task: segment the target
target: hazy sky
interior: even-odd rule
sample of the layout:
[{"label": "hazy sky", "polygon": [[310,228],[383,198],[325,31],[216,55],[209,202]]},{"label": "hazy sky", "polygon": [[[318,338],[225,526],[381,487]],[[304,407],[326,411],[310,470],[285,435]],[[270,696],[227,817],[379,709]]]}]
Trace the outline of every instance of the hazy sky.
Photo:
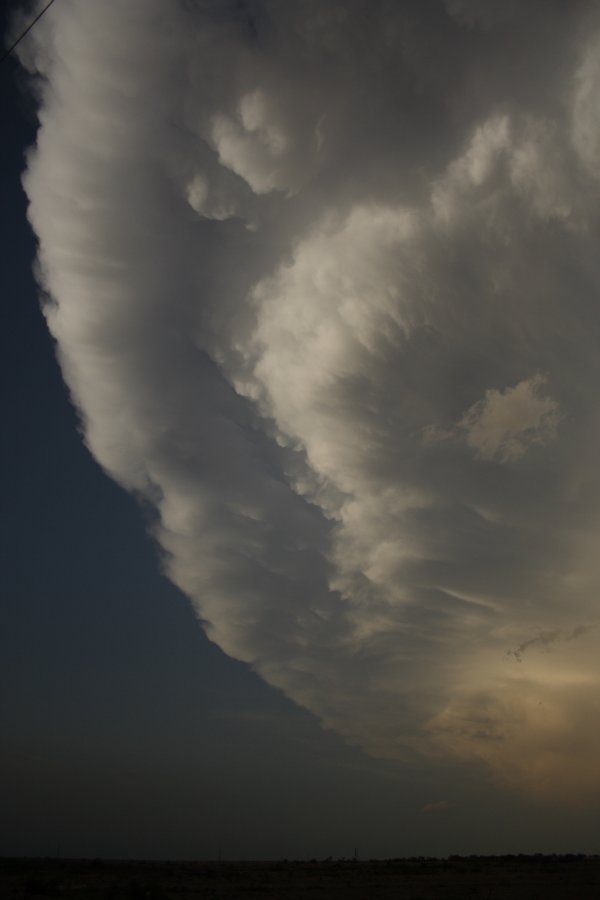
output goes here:
[{"label": "hazy sky", "polygon": [[[2,852],[107,855],[199,856],[280,856],[426,853],[597,850],[600,726],[598,390],[599,386],[600,8],[595,2],[525,0],[330,0],[57,0],[20,46],[20,59],[4,66],[1,88],[7,138],[2,146],[6,402],[3,651],[9,818]],[[16,4],[11,36],[42,6]]]}]

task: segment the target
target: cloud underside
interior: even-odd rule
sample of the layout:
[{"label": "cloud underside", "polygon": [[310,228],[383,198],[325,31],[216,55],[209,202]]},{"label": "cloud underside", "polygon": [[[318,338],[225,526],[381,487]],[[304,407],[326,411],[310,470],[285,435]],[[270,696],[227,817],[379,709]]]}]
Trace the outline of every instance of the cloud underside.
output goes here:
[{"label": "cloud underside", "polygon": [[41,21],[21,54],[25,65],[42,76],[39,134],[25,174],[50,331],[93,456],[112,477],[156,509],[155,533],[170,578],[188,594],[211,639],[342,734],[378,756],[479,759],[500,779],[543,795],[584,796],[600,786],[598,599],[598,409],[600,122],[600,22],[586,4],[490,2],[294,4],[172,3],[159,0],[61,1]]}]

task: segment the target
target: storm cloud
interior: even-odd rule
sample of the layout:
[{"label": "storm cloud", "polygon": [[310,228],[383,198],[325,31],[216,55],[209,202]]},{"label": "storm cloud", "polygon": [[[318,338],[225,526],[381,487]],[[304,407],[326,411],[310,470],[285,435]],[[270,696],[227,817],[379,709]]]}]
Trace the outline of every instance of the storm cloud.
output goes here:
[{"label": "storm cloud", "polygon": [[59,0],[40,21],[20,54],[38,91],[40,127],[25,176],[47,321],[90,450],[107,473],[144,502],[169,576],[190,598],[210,638],[347,738],[378,756],[476,759],[497,778],[540,795],[582,796],[600,786],[600,635],[598,631],[599,445],[600,233],[600,16],[596,4],[502,0],[430,2],[155,0]]}]

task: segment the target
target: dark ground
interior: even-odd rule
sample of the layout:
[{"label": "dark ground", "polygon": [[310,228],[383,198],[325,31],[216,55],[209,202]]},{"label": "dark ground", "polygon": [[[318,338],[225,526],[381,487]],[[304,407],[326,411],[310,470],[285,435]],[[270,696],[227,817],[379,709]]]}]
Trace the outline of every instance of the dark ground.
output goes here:
[{"label": "dark ground", "polygon": [[71,898],[75,900],[180,900],[240,898],[334,898],[374,900],[389,898],[400,900],[468,900],[473,897],[488,900],[552,900],[566,898],[581,900],[600,897],[600,857],[578,855],[553,856],[453,857],[445,860],[422,858],[356,862],[348,860],[255,862],[154,862],[40,859],[0,859],[0,898]]}]

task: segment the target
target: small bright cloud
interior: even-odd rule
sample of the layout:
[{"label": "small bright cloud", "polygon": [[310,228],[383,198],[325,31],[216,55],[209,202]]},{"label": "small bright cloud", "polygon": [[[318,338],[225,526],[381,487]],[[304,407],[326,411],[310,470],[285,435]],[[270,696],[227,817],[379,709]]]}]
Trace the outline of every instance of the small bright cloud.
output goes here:
[{"label": "small bright cloud", "polygon": [[555,438],[560,416],[558,404],[550,397],[542,393],[547,379],[540,375],[535,375],[529,379],[521,381],[514,387],[501,390],[493,389],[486,391],[484,398],[469,408],[456,428],[463,433],[466,443],[481,459],[508,462],[518,460],[534,444],[547,444]]}]

